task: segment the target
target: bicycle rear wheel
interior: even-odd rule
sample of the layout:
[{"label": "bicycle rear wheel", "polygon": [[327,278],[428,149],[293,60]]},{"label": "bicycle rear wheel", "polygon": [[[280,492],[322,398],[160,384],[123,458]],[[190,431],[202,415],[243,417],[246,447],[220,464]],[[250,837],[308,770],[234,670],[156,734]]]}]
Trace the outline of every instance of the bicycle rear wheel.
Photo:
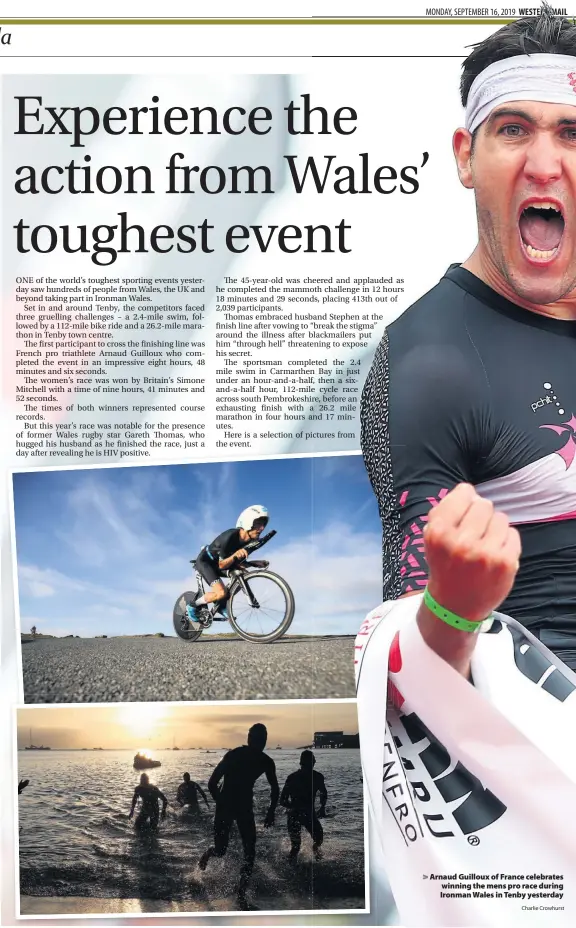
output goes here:
[{"label": "bicycle rear wheel", "polygon": [[268,570],[251,572],[243,578],[252,596],[247,596],[238,581],[234,585],[227,605],[229,620],[236,633],[245,640],[260,643],[271,643],[284,635],[290,626],[294,616],[295,605],[292,591],[284,579]]},{"label": "bicycle rear wheel", "polygon": [[187,604],[194,601],[198,591],[185,591],[176,601],[173,612],[173,622],[174,628],[178,637],[185,641],[192,642],[197,640],[201,635],[204,629],[202,625],[198,622],[191,622],[188,618],[186,608]]}]

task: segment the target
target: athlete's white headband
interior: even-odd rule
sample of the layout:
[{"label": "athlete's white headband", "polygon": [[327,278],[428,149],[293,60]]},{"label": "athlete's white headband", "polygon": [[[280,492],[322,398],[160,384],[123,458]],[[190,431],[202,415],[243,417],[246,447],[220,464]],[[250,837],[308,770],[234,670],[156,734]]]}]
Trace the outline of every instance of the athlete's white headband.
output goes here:
[{"label": "athlete's white headband", "polygon": [[465,127],[472,133],[490,114],[494,108],[506,102],[517,101],[527,101],[568,104],[576,107],[576,57],[558,54],[534,54],[516,56],[495,62],[482,71],[475,79],[470,89],[466,109]]}]

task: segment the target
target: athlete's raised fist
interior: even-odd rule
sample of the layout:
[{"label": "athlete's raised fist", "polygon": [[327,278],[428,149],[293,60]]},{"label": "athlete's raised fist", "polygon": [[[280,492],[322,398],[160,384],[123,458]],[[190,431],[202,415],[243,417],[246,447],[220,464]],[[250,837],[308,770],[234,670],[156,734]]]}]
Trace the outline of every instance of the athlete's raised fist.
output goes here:
[{"label": "athlete's raised fist", "polygon": [[460,484],[429,512],[428,521],[424,531],[425,555],[429,570],[428,589],[433,598],[445,608],[470,621],[483,620],[506,599],[511,590],[518,570],[521,551],[520,536],[504,514],[495,510],[493,504],[481,498],[470,484]]}]

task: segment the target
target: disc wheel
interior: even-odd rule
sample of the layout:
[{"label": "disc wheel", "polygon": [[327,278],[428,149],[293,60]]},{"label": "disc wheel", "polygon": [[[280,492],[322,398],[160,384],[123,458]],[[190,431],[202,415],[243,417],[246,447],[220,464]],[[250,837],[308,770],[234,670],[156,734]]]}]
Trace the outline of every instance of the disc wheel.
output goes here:
[{"label": "disc wheel", "polygon": [[187,604],[195,599],[198,591],[187,591],[180,595],[175,604],[173,612],[173,623],[176,634],[183,640],[189,642],[195,641],[201,636],[204,629],[202,625],[198,622],[191,622],[188,618],[186,608]]},{"label": "disc wheel", "polygon": [[236,633],[245,640],[260,643],[270,643],[282,637],[287,631],[293,619],[295,606],[293,593],[287,583],[279,576],[269,571],[263,570],[252,572],[244,577],[244,581],[254,596],[256,605],[249,598],[240,585],[236,583],[227,604],[229,620]]}]

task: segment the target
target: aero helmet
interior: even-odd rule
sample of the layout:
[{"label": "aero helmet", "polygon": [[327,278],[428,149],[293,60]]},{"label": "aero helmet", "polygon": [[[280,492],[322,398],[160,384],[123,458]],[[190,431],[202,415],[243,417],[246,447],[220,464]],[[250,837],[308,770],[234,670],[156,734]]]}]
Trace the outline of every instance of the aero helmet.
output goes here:
[{"label": "aero helmet", "polygon": [[247,531],[251,530],[255,521],[264,521],[266,525],[269,520],[269,513],[266,507],[259,505],[254,505],[245,509],[240,515],[236,524],[236,528],[241,528]]}]

